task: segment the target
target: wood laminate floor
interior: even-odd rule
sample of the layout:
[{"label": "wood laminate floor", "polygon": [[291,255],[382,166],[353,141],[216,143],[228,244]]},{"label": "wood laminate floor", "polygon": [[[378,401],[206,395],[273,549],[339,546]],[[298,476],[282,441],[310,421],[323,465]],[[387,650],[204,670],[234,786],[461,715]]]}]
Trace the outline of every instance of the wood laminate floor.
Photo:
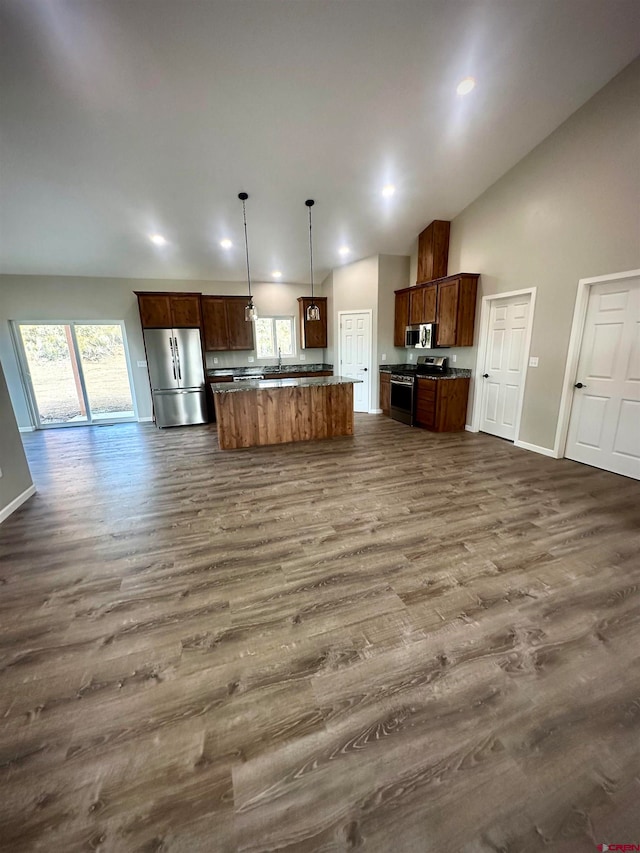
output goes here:
[{"label": "wood laminate floor", "polygon": [[12,851],[331,851],[511,853],[518,851],[593,852],[597,843],[640,843],[640,483],[565,460],[546,459],[484,435],[426,433],[379,416],[357,416],[355,437],[220,453],[212,426],[161,431],[147,425],[58,430],[24,436],[38,494],[0,526],[0,848]]}]

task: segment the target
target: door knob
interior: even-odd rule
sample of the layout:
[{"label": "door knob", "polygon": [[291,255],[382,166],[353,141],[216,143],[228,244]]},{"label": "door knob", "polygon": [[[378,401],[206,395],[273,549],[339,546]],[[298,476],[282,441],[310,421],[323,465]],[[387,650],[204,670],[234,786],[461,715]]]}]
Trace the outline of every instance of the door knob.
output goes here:
[{"label": "door knob", "polygon": [[488,373],[484,373],[486,374],[483,374],[483,378],[489,378],[489,374]]},{"label": "door knob", "polygon": [[574,387],[580,389],[587,387],[587,386],[580,382],[579,382],[575,384]]},{"label": "door knob", "polygon": [[365,372],[369,371],[368,370],[368,368],[364,367],[363,370]]}]

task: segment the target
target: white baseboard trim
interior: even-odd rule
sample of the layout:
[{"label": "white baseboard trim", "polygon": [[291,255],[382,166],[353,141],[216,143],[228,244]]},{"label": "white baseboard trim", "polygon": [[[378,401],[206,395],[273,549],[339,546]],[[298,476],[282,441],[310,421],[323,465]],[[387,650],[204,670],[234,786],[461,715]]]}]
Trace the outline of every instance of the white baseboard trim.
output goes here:
[{"label": "white baseboard trim", "polygon": [[153,420],[154,420],[152,416],[148,416],[146,417],[140,417],[137,419],[139,423],[146,422],[153,422]]},{"label": "white baseboard trim", "polygon": [[33,426],[30,426],[26,427],[19,427],[19,432],[22,433],[26,433],[35,431],[35,427]]},{"label": "white baseboard trim", "polygon": [[552,458],[559,458],[555,451],[552,449],[543,447],[519,440],[514,441],[514,446]]},{"label": "white baseboard trim", "polygon": [[378,409],[380,408],[376,409],[371,409],[369,410],[369,414],[382,414],[382,409]]},{"label": "white baseboard trim", "polygon": [[472,425],[466,424],[465,425],[465,431],[468,431],[473,433],[477,433],[479,431],[475,429],[474,429]]},{"label": "white baseboard trim", "polygon": [[28,499],[35,494],[36,490],[35,485],[31,485],[22,493],[1,510],[0,511],[0,524],[4,521]]}]

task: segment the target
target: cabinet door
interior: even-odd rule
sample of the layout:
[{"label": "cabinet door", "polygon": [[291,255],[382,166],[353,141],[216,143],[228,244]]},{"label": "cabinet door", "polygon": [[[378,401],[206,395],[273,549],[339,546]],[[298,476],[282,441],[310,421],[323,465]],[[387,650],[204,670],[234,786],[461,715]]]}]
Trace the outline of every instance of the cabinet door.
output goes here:
[{"label": "cabinet door", "polygon": [[425,322],[424,318],[425,308],[425,288],[421,287],[414,287],[409,294],[409,325],[416,325]]},{"label": "cabinet door", "polygon": [[138,299],[142,328],[173,328],[170,300],[170,296],[163,294],[145,294],[139,293]]},{"label": "cabinet door", "polygon": [[200,296],[196,294],[186,294],[184,295],[172,295],[170,298],[172,321],[173,327],[199,328],[201,324]]},{"label": "cabinet door", "polygon": [[457,317],[459,290],[459,280],[455,280],[438,285],[438,295],[437,340],[438,346],[456,346]]},{"label": "cabinet door", "polygon": [[417,283],[420,283],[447,276],[450,221],[435,220],[419,235],[418,248]]},{"label": "cabinet door", "polygon": [[408,324],[409,314],[409,292],[405,290],[396,292],[395,297],[394,337],[394,346],[404,348],[405,346],[405,329]]},{"label": "cabinet door", "polygon": [[248,297],[227,297],[225,301],[226,303],[226,312],[228,335],[228,350],[252,350],[255,348],[254,339],[254,323],[245,321],[245,308],[248,301]]},{"label": "cabinet door", "polygon": [[312,302],[312,298],[302,297],[298,299],[299,304],[300,338],[301,348],[305,349],[312,348],[325,348],[327,345],[327,302],[326,297],[313,299],[320,311],[320,320],[316,321],[308,321],[306,318],[306,311]]},{"label": "cabinet door", "polygon": [[389,415],[390,403],[390,374],[384,372],[380,372],[380,407],[383,413],[383,414]]},{"label": "cabinet door", "polygon": [[423,320],[420,322],[427,323],[435,323],[437,314],[437,299],[438,285],[431,285],[424,288],[424,297]]},{"label": "cabinet door", "polygon": [[223,351],[229,349],[229,339],[227,327],[227,319],[225,299],[221,297],[202,296],[202,305],[204,340],[205,351]]}]

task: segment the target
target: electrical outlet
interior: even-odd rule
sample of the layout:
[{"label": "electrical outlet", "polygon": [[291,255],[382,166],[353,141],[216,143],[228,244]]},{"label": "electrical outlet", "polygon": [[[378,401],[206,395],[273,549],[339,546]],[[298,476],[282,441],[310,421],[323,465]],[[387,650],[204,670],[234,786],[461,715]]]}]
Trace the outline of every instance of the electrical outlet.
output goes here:
[{"label": "electrical outlet", "polygon": [[2,470],[0,467],[0,477],[1,479],[3,475]]},{"label": "electrical outlet", "polygon": [[387,357],[387,355],[388,354],[384,353],[381,355],[381,359],[383,362],[386,361]]},{"label": "electrical outlet", "polygon": [[146,366],[146,361],[144,360],[137,360],[137,366],[140,368],[145,368]]},{"label": "electrical outlet", "polygon": [[300,359],[301,361],[305,361],[306,359],[306,354],[301,353],[300,355]]},{"label": "electrical outlet", "polygon": [[409,361],[413,361],[414,354],[415,353],[411,352],[409,354]]},{"label": "electrical outlet", "polygon": [[532,367],[538,367],[538,363],[539,361],[538,357],[530,357],[529,360],[529,366]]},{"label": "electrical outlet", "polygon": [[213,358],[213,363],[216,364],[220,363],[219,362],[219,359],[216,357]]},{"label": "electrical outlet", "polygon": [[253,363],[255,360],[256,359],[252,356],[250,356],[249,355],[248,360],[249,363]]},{"label": "electrical outlet", "polygon": [[451,362],[454,363],[455,363],[457,359],[457,355],[456,354],[452,354],[450,357]]}]

